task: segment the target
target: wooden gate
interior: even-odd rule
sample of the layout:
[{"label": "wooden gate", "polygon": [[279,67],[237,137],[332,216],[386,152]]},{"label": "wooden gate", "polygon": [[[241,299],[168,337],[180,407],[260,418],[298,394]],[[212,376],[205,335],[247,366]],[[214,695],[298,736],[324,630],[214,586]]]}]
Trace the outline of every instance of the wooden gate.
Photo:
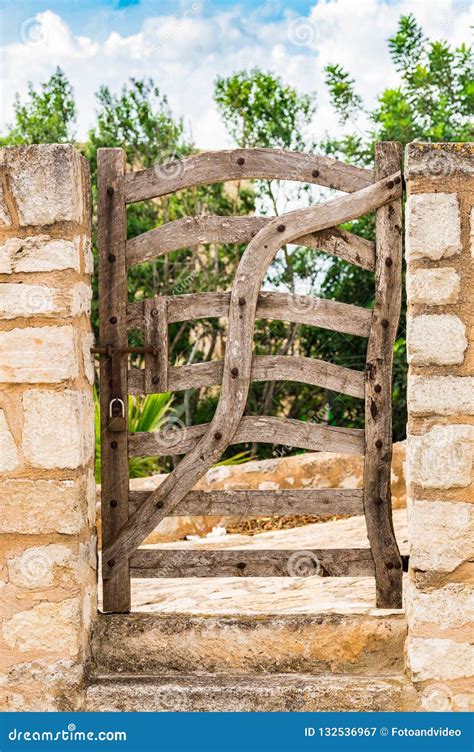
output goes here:
[{"label": "wooden gate", "polygon": [[[401,608],[402,563],[393,530],[390,493],[392,352],[400,313],[402,246],[402,204],[401,145],[388,142],[376,144],[375,172],[321,156],[265,149],[247,149],[204,153],[184,159],[170,177],[165,168],[126,173],[124,151],[116,148],[98,150],[99,279],[101,383],[103,586],[104,612],[130,611],[130,577],[286,576],[293,550],[199,551],[138,549],[142,542],[164,517],[172,515],[365,514],[370,548],[313,550],[319,576],[375,576],[377,607]],[[126,205],[196,186],[226,181],[257,178],[293,180],[339,189],[348,195],[274,218],[202,216],[176,220],[128,241],[126,235]],[[201,492],[193,489],[198,480],[218,461],[230,443],[269,442],[298,448],[364,454],[364,489],[335,489]],[[293,242],[336,255],[376,274],[374,310],[328,300],[305,306],[305,297],[260,290],[266,271],[281,246]],[[231,291],[154,298],[127,304],[127,271],[130,267],[175,250],[209,242],[248,243],[235,274]],[[365,430],[318,425],[286,418],[243,416],[251,380],[289,380],[303,382],[365,399]],[[315,359],[287,356],[252,356],[254,321],[258,317],[312,325],[369,338],[365,373]],[[221,384],[220,398],[211,424],[186,427],[172,444],[159,433],[127,433],[127,394],[145,394]],[[225,360],[175,367],[168,366],[168,323],[208,317],[229,317]],[[130,493],[127,461],[134,456],[157,456],[161,454],[185,456],[154,492]],[[340,229],[339,225],[376,210],[376,244]],[[138,327],[144,330],[144,348],[130,348],[127,332]],[[127,353],[145,352],[145,369],[129,368]]]}]

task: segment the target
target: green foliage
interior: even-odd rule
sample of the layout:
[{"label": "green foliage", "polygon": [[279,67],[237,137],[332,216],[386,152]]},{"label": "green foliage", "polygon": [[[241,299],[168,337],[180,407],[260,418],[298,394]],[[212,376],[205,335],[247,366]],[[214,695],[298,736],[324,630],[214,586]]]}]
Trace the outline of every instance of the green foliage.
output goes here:
[{"label": "green foliage", "polygon": [[239,146],[244,147],[289,148],[298,149],[304,146],[302,128],[309,123],[316,107],[312,95],[299,95],[294,88],[283,84],[280,78],[255,68],[249,71],[242,70],[227,78],[218,77],[215,86],[215,100],[227,129]]},{"label": "green foliage", "polygon": [[17,93],[14,105],[15,121],[7,136],[0,139],[0,145],[51,143],[71,142],[74,138],[74,127],[76,116],[76,108],[72,88],[62,70],[58,67],[52,76],[36,90],[30,82],[26,101],[22,103]]},{"label": "green foliage", "polygon": [[[141,396],[128,396],[128,423],[130,432],[146,432],[159,431],[165,422],[176,418],[176,413],[171,407],[173,400],[173,396],[168,393]],[[129,459],[129,474],[131,478],[148,476],[158,472],[162,469],[157,458],[143,457]],[[100,483],[101,467],[101,453],[100,404],[97,392],[94,386],[94,411],[95,433],[95,471],[96,481]]]}]

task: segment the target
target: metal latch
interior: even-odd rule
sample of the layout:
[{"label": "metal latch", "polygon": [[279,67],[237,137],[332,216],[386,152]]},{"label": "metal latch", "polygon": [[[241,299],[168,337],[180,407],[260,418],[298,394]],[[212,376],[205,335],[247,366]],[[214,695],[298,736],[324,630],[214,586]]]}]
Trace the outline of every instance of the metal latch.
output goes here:
[{"label": "metal latch", "polygon": [[109,418],[125,418],[125,405],[123,400],[119,397],[115,397],[110,401],[109,408]]}]

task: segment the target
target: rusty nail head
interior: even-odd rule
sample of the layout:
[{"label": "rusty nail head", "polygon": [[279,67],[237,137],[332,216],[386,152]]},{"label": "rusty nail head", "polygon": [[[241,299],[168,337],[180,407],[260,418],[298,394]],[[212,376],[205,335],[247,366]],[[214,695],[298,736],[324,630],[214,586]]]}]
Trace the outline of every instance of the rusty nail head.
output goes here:
[{"label": "rusty nail head", "polygon": [[242,165],[245,163],[245,159],[243,157],[239,157],[237,160],[237,164]]},{"label": "rusty nail head", "polygon": [[116,261],[116,256],[113,254],[109,254],[108,259],[109,262],[112,263]]},{"label": "rusty nail head", "polygon": [[398,184],[401,182],[401,177],[399,176],[397,176],[394,180],[395,183]]},{"label": "rusty nail head", "polygon": [[312,177],[316,178],[318,177],[320,173],[319,174],[319,170],[316,170],[316,169],[312,171]]},{"label": "rusty nail head", "polygon": [[384,501],[382,497],[378,497],[375,499],[375,503],[379,505],[383,504],[383,500]]},{"label": "rusty nail head", "polygon": [[159,382],[159,378],[158,376],[154,376],[152,379],[152,383],[155,385],[157,385]]},{"label": "rusty nail head", "polygon": [[113,508],[117,507],[117,500],[114,499],[110,501],[110,506]]},{"label": "rusty nail head", "polygon": [[381,385],[377,384],[374,387],[374,391],[378,393],[380,393],[382,389]]},{"label": "rusty nail head", "polygon": [[243,570],[246,568],[246,563],[244,562],[240,562],[236,565],[238,569]]},{"label": "rusty nail head", "polygon": [[388,319],[382,319],[381,324],[384,328],[388,328],[390,323]]},{"label": "rusty nail head", "polygon": [[113,316],[112,315],[109,320],[111,324],[116,324],[117,322],[117,317]]},{"label": "rusty nail head", "polygon": [[281,224],[279,226],[278,224],[277,230],[280,232],[284,232],[285,228],[285,225]]},{"label": "rusty nail head", "polygon": [[387,184],[386,184],[389,189],[392,189],[394,186],[394,182],[392,181],[388,181]]},{"label": "rusty nail head", "polygon": [[381,439],[377,439],[375,443],[376,448],[380,448],[379,449],[383,447],[383,441]]},{"label": "rusty nail head", "polygon": [[236,367],[235,367],[231,369],[231,374],[234,378],[238,376],[239,374],[239,369]]},{"label": "rusty nail head", "polygon": [[393,570],[394,566],[393,562],[390,561],[386,563],[387,569],[391,570],[392,568]]},{"label": "rusty nail head", "polygon": [[115,564],[115,560],[113,559],[109,559],[107,563],[109,567],[113,567]]},{"label": "rusty nail head", "polygon": [[107,189],[107,195],[109,196],[113,196],[114,194],[114,188],[111,186],[110,185]]},{"label": "rusty nail head", "polygon": [[392,258],[388,257],[387,257],[385,261],[385,265],[388,267],[392,266],[393,262]]},{"label": "rusty nail head", "polygon": [[216,440],[220,440],[222,437],[222,433],[220,431],[216,431],[214,435],[214,436]]},{"label": "rusty nail head", "polygon": [[116,449],[118,445],[117,441],[112,441],[111,444],[111,448]]},{"label": "rusty nail head", "polygon": [[245,297],[241,296],[238,300],[239,306],[244,306],[246,304],[246,300]]},{"label": "rusty nail head", "polygon": [[156,504],[156,508],[159,509],[163,508],[164,504],[164,502],[162,501],[158,501]]}]

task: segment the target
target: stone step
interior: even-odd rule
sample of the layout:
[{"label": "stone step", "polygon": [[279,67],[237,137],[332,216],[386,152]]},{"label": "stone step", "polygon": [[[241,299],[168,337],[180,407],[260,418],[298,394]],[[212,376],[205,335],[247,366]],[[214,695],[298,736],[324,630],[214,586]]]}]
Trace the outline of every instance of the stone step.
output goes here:
[{"label": "stone step", "polygon": [[284,674],[231,676],[194,674],[156,677],[146,676],[103,676],[92,679],[86,690],[85,711],[127,712],[143,711],[158,712],[204,712],[225,711],[229,712],[348,711],[398,711],[407,709],[409,691],[401,677],[345,677]]},{"label": "stone step", "polygon": [[197,616],[178,614],[135,614],[106,615],[100,614],[95,626],[92,642],[91,674],[143,674],[160,675],[208,673],[225,675],[291,673],[364,676],[373,675],[381,676],[397,674],[403,671],[403,647],[406,635],[404,613],[371,609],[364,613],[342,613],[290,614],[251,616]]}]

